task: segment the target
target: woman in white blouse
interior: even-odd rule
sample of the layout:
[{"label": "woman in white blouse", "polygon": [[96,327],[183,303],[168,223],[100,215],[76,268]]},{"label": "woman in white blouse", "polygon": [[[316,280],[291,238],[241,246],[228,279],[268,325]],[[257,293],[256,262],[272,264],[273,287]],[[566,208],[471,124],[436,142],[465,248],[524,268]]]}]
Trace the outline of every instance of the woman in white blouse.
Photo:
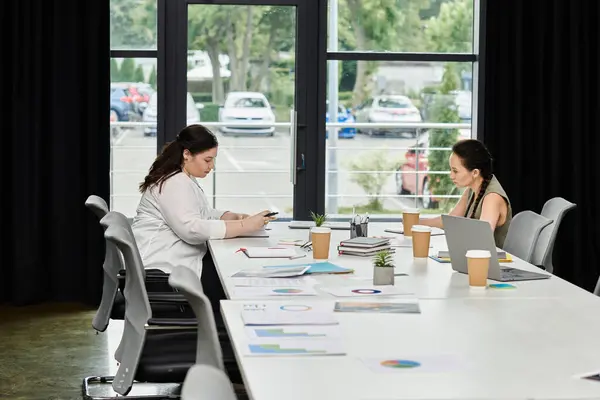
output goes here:
[{"label": "woman in white blouse", "polygon": [[205,178],[214,167],[214,162],[217,155],[218,141],[210,131],[201,125],[190,125],[182,130],[177,136],[176,140],[167,145],[151,166],[149,173],[139,187],[142,195],[132,227],[144,265],[161,265],[160,269],[168,273],[171,266],[183,265],[193,269],[200,277],[202,270],[202,260],[207,250],[208,239],[234,237],[262,229],[270,219],[264,216],[270,211],[265,211],[252,216],[213,209],[195,178]]}]

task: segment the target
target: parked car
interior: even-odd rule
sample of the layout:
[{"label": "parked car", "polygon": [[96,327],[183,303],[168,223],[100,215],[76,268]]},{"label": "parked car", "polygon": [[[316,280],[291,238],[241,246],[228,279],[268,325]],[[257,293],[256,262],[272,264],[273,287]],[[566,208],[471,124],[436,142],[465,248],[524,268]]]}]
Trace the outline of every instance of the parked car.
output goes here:
[{"label": "parked car", "polygon": [[110,108],[110,121],[129,121],[129,114],[131,110],[131,100],[125,90],[121,88],[117,87],[111,85]]},{"label": "parked car", "polygon": [[[256,122],[275,123],[275,116],[272,110],[272,107],[264,94],[256,92],[230,92],[227,96],[223,106],[219,110],[219,122],[244,122],[249,121]],[[225,135],[243,135],[252,134],[273,136],[275,131],[274,126],[261,126],[221,127],[220,131]]]},{"label": "parked car", "polygon": [[[429,182],[433,179],[439,178],[439,175],[430,175],[426,173],[417,173],[417,165],[419,172],[429,171],[428,158],[429,150],[423,150],[430,147],[429,140],[429,132],[425,132],[420,135],[416,145],[407,150],[404,161],[397,169],[400,173],[396,173],[396,190],[398,195],[424,195],[418,199],[421,208],[436,208],[438,204],[438,200],[434,197],[432,197]],[[459,131],[459,140],[470,138],[470,130]]]},{"label": "parked car", "polygon": [[[349,111],[349,110],[340,105],[338,108],[338,116],[337,120],[341,123],[348,122],[346,123],[351,123],[355,122],[355,118]],[[352,127],[346,127],[338,130],[338,138],[354,138],[356,135],[356,128]],[[329,105],[327,101],[327,103],[326,123],[330,121],[329,116]],[[328,129],[326,132],[326,139],[328,136]]]},{"label": "parked car", "polygon": [[[186,106],[187,119],[185,124],[189,125],[199,123],[201,119],[199,110],[203,108],[202,103],[195,103],[193,98],[189,92],[185,95],[187,99]],[[142,122],[156,122],[158,113],[158,101],[157,92],[153,92],[150,98],[148,105],[143,114]],[[156,136],[157,130],[156,125],[149,127],[144,127],[144,136]]]},{"label": "parked car", "polygon": [[[406,96],[400,95],[380,95],[369,99],[364,103],[358,106],[355,113],[357,122],[366,123],[418,123],[423,121],[420,112],[410,99]],[[359,129],[359,133],[366,133],[371,136],[377,134],[394,133],[396,134],[409,133],[415,138],[419,132],[419,128],[371,128],[367,129]]]}]

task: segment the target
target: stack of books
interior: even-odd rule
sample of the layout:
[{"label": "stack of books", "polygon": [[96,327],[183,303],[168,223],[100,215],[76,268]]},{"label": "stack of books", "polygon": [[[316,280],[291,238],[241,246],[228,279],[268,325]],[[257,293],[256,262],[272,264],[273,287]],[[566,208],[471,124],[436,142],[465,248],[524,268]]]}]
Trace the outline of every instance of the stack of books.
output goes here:
[{"label": "stack of books", "polygon": [[368,257],[376,255],[379,251],[387,250],[392,253],[396,251],[391,247],[390,240],[386,238],[360,237],[350,239],[341,241],[338,247],[338,251],[340,255],[351,255],[355,256]]}]

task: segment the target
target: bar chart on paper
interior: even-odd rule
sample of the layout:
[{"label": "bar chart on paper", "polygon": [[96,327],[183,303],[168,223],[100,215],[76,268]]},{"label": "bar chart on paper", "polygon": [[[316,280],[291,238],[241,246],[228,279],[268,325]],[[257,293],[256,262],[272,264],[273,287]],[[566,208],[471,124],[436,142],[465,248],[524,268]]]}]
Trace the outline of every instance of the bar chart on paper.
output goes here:
[{"label": "bar chart on paper", "polygon": [[297,325],[293,326],[275,326],[253,327],[246,327],[246,332],[249,338],[289,338],[293,339],[312,338],[337,338],[341,337],[341,333],[339,325],[308,326]]},{"label": "bar chart on paper", "polygon": [[344,355],[345,353],[340,341],[321,339],[291,340],[276,338],[278,339],[262,340],[258,339],[254,340],[250,340],[244,348],[246,356],[287,356]]}]

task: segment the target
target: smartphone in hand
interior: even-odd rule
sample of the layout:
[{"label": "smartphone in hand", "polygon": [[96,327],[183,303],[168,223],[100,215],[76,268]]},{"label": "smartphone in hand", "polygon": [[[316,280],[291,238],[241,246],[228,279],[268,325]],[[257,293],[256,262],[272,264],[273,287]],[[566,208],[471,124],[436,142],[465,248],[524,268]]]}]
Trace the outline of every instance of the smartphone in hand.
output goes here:
[{"label": "smartphone in hand", "polygon": [[271,212],[267,214],[266,213],[265,217],[272,217],[278,214],[278,212]]}]

